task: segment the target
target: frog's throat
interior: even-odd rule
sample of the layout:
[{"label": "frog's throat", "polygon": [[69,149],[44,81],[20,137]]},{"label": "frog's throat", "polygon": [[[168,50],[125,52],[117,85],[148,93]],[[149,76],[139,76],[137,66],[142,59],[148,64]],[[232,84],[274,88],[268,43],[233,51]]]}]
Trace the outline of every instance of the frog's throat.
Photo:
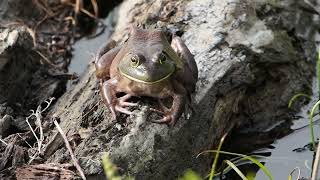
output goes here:
[{"label": "frog's throat", "polygon": [[174,70],[169,73],[169,74],[162,78],[158,80],[150,82],[151,81],[143,81],[143,80],[132,77],[126,74],[119,69],[120,74],[126,77],[127,78],[137,82],[139,82],[147,84],[153,84],[158,83],[164,80],[165,80],[171,76],[174,72]]}]

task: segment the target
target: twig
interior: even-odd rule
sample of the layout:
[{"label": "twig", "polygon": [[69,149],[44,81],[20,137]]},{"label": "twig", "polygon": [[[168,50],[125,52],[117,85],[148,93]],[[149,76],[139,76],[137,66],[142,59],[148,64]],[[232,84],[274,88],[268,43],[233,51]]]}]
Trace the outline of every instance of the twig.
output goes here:
[{"label": "twig", "polygon": [[[79,11],[80,13],[80,11],[92,18],[95,19],[99,19],[97,17],[90,12],[83,8],[82,8],[75,4],[68,2],[66,2],[66,4],[74,7],[75,9],[75,11],[78,15],[77,11]],[[77,7],[81,9],[77,10]]]},{"label": "twig", "polygon": [[312,175],[312,180],[316,180],[318,176],[319,165],[320,157],[320,144],[318,144],[317,150],[313,166]]},{"label": "twig", "polygon": [[320,15],[320,10],[316,7],[308,0],[304,0],[304,1],[309,7],[310,8],[316,12],[316,13]]},{"label": "twig", "polygon": [[76,0],[76,3],[74,9],[76,14],[79,14],[81,8],[82,10],[83,6],[83,0]]},{"label": "twig", "polygon": [[91,0],[91,3],[93,7],[96,19],[97,17],[98,19],[99,14],[97,1],[95,0]]},{"label": "twig", "polygon": [[66,146],[70,154],[73,161],[74,166],[75,166],[78,171],[80,175],[83,180],[86,180],[86,178],[82,169],[79,164],[79,163],[74,154],[70,145],[66,136],[63,131],[59,125],[59,124],[54,118],[54,121],[53,121],[59,132],[64,140]]},{"label": "twig", "polygon": [[[42,116],[41,114],[48,109],[52,102],[55,98],[53,97],[48,100],[44,102],[47,103],[46,107],[42,109],[41,105],[38,106],[36,112],[33,111],[35,110],[31,110],[31,116],[30,114],[27,118],[26,116],[26,121],[30,129],[37,141],[38,147],[38,153],[35,153],[35,155],[31,157],[29,163],[31,163],[34,158],[39,154],[41,154],[42,145],[44,138],[42,124],[41,120]],[[37,117],[35,123],[38,128],[39,126],[39,138],[36,134],[35,131],[36,127],[34,130],[29,122],[29,119],[33,116]]]},{"label": "twig", "polygon": [[53,13],[53,12],[42,4],[37,0],[34,1],[36,5],[37,6],[44,11],[49,15],[52,15]]},{"label": "twig", "polygon": [[35,53],[36,51],[38,55],[39,54],[45,61],[46,62],[50,65],[57,69],[62,69],[60,67],[52,63],[47,57],[43,55],[40,51],[36,50]]},{"label": "twig", "polygon": [[29,156],[30,160],[29,158],[28,164],[31,164],[34,159],[40,154],[38,153],[40,152],[36,151],[33,156]]},{"label": "twig", "polygon": [[36,115],[36,119],[35,123],[38,128],[39,126],[39,131],[40,137],[39,135],[38,150],[40,154],[41,151],[42,143],[44,139],[43,132],[42,124],[41,120],[42,118],[41,111],[42,113],[41,108],[41,106],[38,106],[36,112],[35,117]]},{"label": "twig", "polygon": [[72,25],[76,25],[76,21],[72,16],[68,16],[63,19],[67,21],[70,20],[72,24]]},{"label": "twig", "polygon": [[20,134],[21,133],[17,133],[18,136],[31,148],[33,147],[24,139],[22,137]]},{"label": "twig", "polygon": [[100,101],[94,105],[91,109],[82,116],[82,118],[84,118],[91,112],[92,112],[93,109],[99,105]]},{"label": "twig", "polygon": [[8,142],[7,144],[3,139],[0,138],[0,141],[7,146],[8,146]]},{"label": "twig", "polygon": [[41,111],[41,113],[47,110],[50,106],[53,100],[55,100],[54,96],[53,98],[52,96],[50,99],[45,101],[46,104],[47,102],[47,106]]},{"label": "twig", "polygon": [[27,26],[25,25],[26,28],[29,34],[32,38],[33,42],[33,46],[36,47],[37,47],[36,34],[36,32]]},{"label": "twig", "polygon": [[31,110],[32,114],[30,116],[26,117],[26,121],[31,131],[36,139],[38,143],[38,146],[40,141],[34,130],[29,122],[29,120],[33,115],[34,117],[34,113],[35,114],[33,110]]}]

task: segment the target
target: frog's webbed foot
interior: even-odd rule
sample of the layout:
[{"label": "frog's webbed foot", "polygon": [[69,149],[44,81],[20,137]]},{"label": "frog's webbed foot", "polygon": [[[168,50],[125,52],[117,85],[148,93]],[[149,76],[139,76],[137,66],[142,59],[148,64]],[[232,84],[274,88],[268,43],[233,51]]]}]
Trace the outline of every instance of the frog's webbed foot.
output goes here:
[{"label": "frog's webbed foot", "polygon": [[186,99],[185,95],[181,94],[177,94],[173,96],[173,103],[171,108],[170,109],[165,106],[162,102],[161,100],[158,100],[160,107],[161,110],[159,110],[151,108],[149,109],[152,111],[160,114],[164,117],[158,120],[151,120],[151,122],[158,123],[164,123],[168,124],[172,126],[175,125],[175,124],[183,112],[184,110]]},{"label": "frog's webbed foot", "polygon": [[162,115],[167,114],[165,113],[170,111],[170,109],[165,106],[161,100],[162,99],[158,99],[158,104],[159,102],[160,108],[162,110],[160,110],[153,108],[148,108],[152,111],[158,113]]},{"label": "frog's webbed foot", "polygon": [[170,123],[172,119],[172,117],[170,115],[171,110],[164,105],[163,102],[159,99],[158,98],[158,102],[160,106],[160,108],[161,110],[156,109],[152,108],[149,109],[154,112],[155,112],[164,116],[162,119],[156,120],[151,120],[151,122],[158,123],[165,123],[172,124]]},{"label": "frog's webbed foot", "polygon": [[126,107],[131,106],[135,106],[139,105],[137,103],[125,102],[132,97],[132,96],[128,94],[119,98],[117,98],[116,93],[116,87],[118,82],[117,79],[109,79],[108,81],[102,82],[101,80],[100,85],[101,91],[103,99],[104,102],[109,109],[112,115],[112,120],[116,120],[117,114],[116,116],[116,112],[119,112],[130,115],[134,113],[130,111],[125,108]]},{"label": "frog's webbed foot", "polygon": [[125,108],[126,107],[131,106],[129,107],[133,107],[138,106],[138,103],[134,103],[128,102],[126,101],[132,97],[130,94],[127,94],[123,96],[119,98],[118,97],[118,101],[116,105],[115,106],[115,110],[122,113],[129,115],[133,114],[134,113]]}]

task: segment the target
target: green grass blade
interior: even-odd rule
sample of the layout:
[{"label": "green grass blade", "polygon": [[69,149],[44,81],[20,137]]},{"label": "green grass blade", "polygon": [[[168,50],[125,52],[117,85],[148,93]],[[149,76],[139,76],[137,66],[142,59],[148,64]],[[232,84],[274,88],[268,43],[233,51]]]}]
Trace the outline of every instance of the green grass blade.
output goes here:
[{"label": "green grass blade", "polygon": [[319,102],[318,100],[314,106],[313,106],[311,111],[310,114],[309,118],[310,120],[310,128],[311,140],[313,147],[313,149],[316,149],[315,141],[314,132],[314,125],[313,120],[314,114],[316,110],[316,109],[320,104],[320,99]]},{"label": "green grass blade", "polygon": [[210,173],[209,180],[212,180],[215,174],[215,169],[216,169],[219,156],[219,153],[225,138],[227,135],[228,134],[224,134],[220,140],[220,142],[218,146],[218,148],[215,154],[215,158],[213,163],[212,166]]},{"label": "green grass blade", "polygon": [[288,180],[292,180],[293,174],[294,172],[298,171],[298,177],[295,179],[299,180],[300,179],[301,171],[299,167],[296,167],[296,168],[292,170],[288,177]]},{"label": "green grass blade", "polygon": [[107,178],[107,179],[114,180],[121,180],[122,178],[117,173],[116,167],[115,166],[111,161],[108,154],[106,153],[104,153],[101,158],[102,158],[102,163],[105,174]]},{"label": "green grass blade", "polygon": [[225,160],[225,163],[227,163],[229,167],[230,166],[242,179],[243,180],[248,180],[242,172],[237,168],[235,164],[234,164],[230,161],[229,160]]},{"label": "green grass blade", "polygon": [[186,171],[183,176],[178,179],[180,180],[202,180],[202,179],[198,174],[193,171],[189,169],[189,170]]},{"label": "green grass blade", "polygon": [[295,95],[290,99],[290,100],[288,104],[288,108],[291,108],[293,103],[297,98],[301,97],[305,97],[309,99],[311,99],[311,96],[304,93],[299,93]]},{"label": "green grass blade", "polygon": [[[224,154],[236,156],[243,157],[245,159],[249,160],[253,163],[257,165],[268,177],[270,180],[274,180],[273,176],[272,175],[268,169],[261,163],[256,159],[252,157],[242,154],[235,153],[223,151],[219,151],[219,153]],[[208,151],[204,151],[199,154],[198,155],[198,156],[204,153],[215,153],[218,151],[216,150],[206,150]]]},{"label": "green grass blade", "polygon": [[250,172],[247,172],[246,177],[248,180],[255,180],[256,176],[256,172],[252,171],[248,171]]}]

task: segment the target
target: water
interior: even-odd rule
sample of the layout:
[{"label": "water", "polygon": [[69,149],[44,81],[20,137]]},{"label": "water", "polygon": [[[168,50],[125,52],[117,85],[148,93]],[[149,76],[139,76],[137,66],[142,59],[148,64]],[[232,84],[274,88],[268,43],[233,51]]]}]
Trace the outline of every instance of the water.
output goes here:
[{"label": "water", "polygon": [[71,62],[69,66],[69,72],[72,73],[76,73],[80,76],[84,71],[87,67],[89,63],[93,60],[93,56],[102,45],[106,43],[110,36],[112,32],[111,22],[111,15],[110,15],[105,19],[103,21],[106,26],[107,26],[102,34],[94,38],[89,39],[84,37],[76,42],[73,47],[73,57]]},{"label": "water", "polygon": [[[294,132],[282,138],[277,140],[271,145],[275,147],[274,149],[265,149],[257,150],[257,152],[262,151],[266,151],[271,152],[271,156],[268,157],[268,161],[265,163],[265,167],[270,171],[276,180],[281,180],[288,179],[288,175],[297,167],[301,170],[301,177],[311,177],[311,171],[313,156],[313,152],[307,149],[301,152],[292,151],[295,149],[301,148],[311,142],[310,134],[309,121],[309,111],[316,102],[318,98],[316,94],[316,80],[314,80],[313,95],[312,99],[309,104],[303,107],[301,111],[298,115],[303,118],[293,121],[294,123],[291,127],[291,129],[296,129]],[[257,180],[261,180],[268,179],[266,175],[264,175],[263,170],[258,170],[256,177]],[[319,137],[320,131],[319,124],[315,122],[314,130],[316,138]],[[296,171],[293,179],[296,179],[298,173]],[[319,119],[319,116],[317,116],[313,119],[315,120]]]},{"label": "water", "polygon": [[[276,148],[268,151],[271,152],[271,156],[267,158],[270,159],[266,162],[265,166],[273,175],[275,179],[287,179],[289,174],[297,167],[301,170],[301,177],[311,177],[311,169],[312,163],[313,153],[307,149],[301,152],[296,152],[292,150],[303,147],[310,141],[310,133],[309,128],[304,128],[299,130],[283,138],[276,141],[273,145]],[[259,180],[268,179],[266,175],[260,169],[257,174],[256,179]],[[320,129],[317,127],[315,133],[318,134]],[[296,177],[298,176],[293,176]]]}]

